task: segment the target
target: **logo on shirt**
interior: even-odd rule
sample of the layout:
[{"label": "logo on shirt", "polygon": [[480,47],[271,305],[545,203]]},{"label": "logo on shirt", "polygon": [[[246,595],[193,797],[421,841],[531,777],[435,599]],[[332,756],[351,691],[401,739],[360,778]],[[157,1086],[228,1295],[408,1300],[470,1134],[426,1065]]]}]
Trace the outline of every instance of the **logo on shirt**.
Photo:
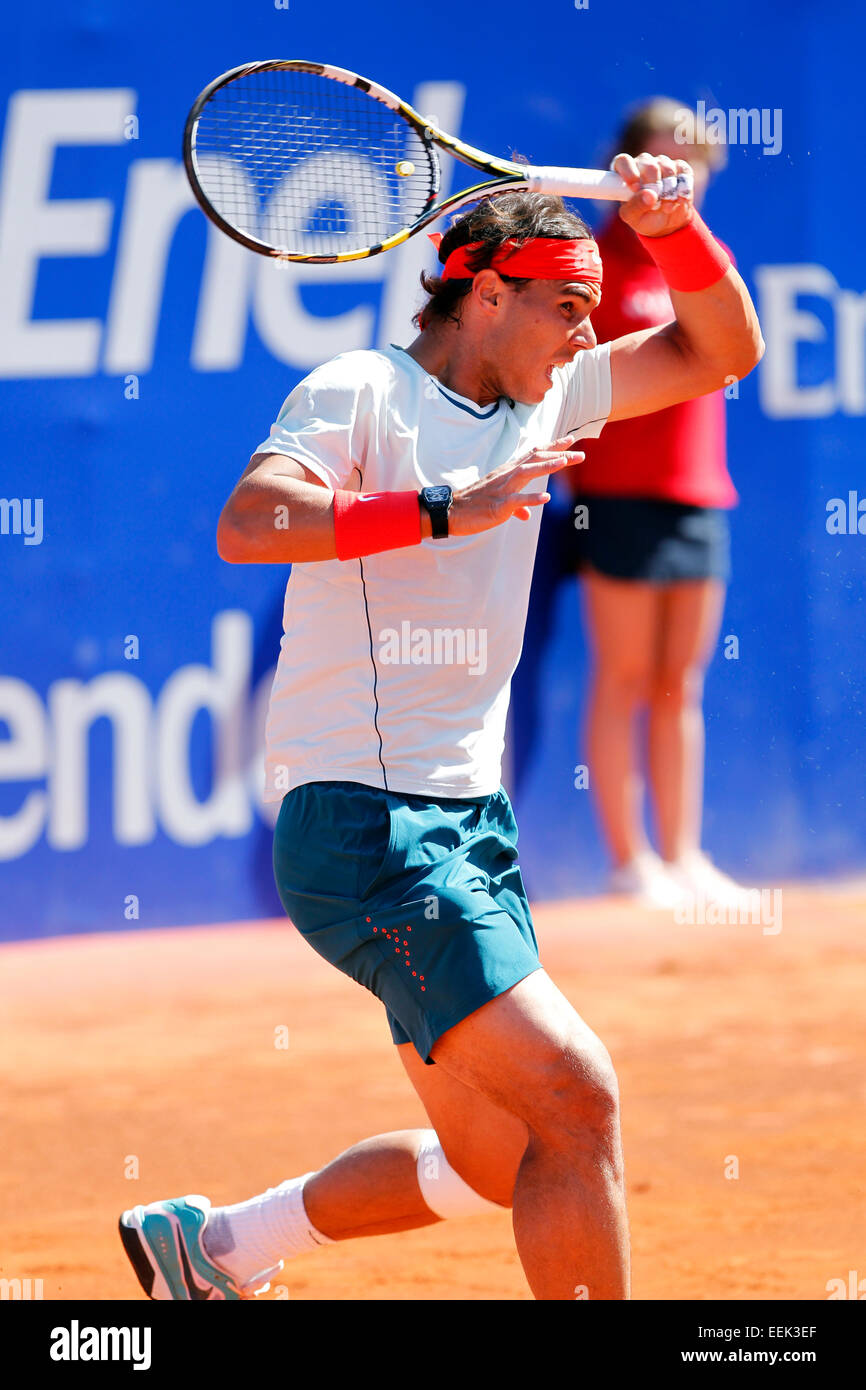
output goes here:
[{"label": "logo on shirt", "polygon": [[468,667],[468,675],[482,676],[487,668],[487,628],[436,628],[414,627],[405,619],[399,628],[386,628],[379,632],[379,659],[382,664],[421,665],[458,665]]}]

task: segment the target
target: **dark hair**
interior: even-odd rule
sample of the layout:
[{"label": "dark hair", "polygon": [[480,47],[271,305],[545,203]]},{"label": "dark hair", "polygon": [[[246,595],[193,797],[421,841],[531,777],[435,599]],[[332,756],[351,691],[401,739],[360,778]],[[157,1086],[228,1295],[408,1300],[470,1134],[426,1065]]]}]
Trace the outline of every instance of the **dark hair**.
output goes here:
[{"label": "dark hair", "polygon": [[[541,237],[567,240],[589,238],[592,234],[581,218],[567,209],[561,198],[527,191],[517,191],[488,196],[455,220],[443,237],[439,249],[439,259],[442,265],[456,248],[474,242],[483,243],[468,255],[468,263],[473,272],[488,267],[495,253],[506,240],[513,240],[519,245],[532,238]],[[462,301],[471,289],[472,279],[442,280],[440,276],[421,274],[421,285],[430,297],[414,317],[413,322],[421,329],[428,327],[434,320],[460,322]],[[520,290],[530,283],[528,279],[509,276],[499,272],[503,280]]]}]

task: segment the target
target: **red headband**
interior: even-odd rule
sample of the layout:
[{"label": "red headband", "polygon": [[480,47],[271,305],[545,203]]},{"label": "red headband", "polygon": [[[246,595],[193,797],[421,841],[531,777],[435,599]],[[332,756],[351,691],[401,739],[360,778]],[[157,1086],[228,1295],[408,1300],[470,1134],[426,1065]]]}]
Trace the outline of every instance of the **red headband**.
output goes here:
[{"label": "red headband", "polygon": [[[505,241],[490,261],[490,267],[518,278],[579,281],[602,286],[602,262],[596,242],[588,238],[569,240],[540,237],[531,239],[518,246],[514,240]],[[444,264],[441,280],[472,278],[475,273],[467,265],[467,254],[482,246],[484,242],[474,242],[459,247],[451,252]],[[442,233],[428,234],[438,252],[442,238]]]}]

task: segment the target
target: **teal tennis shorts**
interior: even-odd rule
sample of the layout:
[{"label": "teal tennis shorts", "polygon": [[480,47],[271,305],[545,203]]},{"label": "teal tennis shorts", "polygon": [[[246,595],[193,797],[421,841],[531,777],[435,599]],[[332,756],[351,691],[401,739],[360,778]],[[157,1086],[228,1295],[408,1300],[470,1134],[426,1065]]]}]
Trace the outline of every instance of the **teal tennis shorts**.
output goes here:
[{"label": "teal tennis shorts", "polygon": [[281,901],[291,921],[318,954],[372,992],[384,1003],[394,1044],[412,1043],[427,1065],[436,1039],[464,1018],[541,967],[537,943],[517,857],[517,827],[505,790],[477,800],[443,800],[397,794],[350,782],[316,782],[297,787],[284,796],[274,833],[274,873]]}]

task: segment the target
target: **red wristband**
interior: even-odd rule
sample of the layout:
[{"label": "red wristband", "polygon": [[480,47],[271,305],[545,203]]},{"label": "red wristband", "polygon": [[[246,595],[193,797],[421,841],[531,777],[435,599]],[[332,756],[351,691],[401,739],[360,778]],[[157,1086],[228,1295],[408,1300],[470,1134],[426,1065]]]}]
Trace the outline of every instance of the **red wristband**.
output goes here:
[{"label": "red wristband", "polygon": [[729,256],[714,238],[694,208],[691,222],[677,231],[663,236],[649,237],[637,234],[641,243],[655,262],[670,288],[681,291],[700,291],[717,283],[724,275],[731,264]]},{"label": "red wristband", "polygon": [[402,492],[360,493],[339,490],[334,493],[334,528],[337,558],[343,560],[358,558],[388,550],[419,544],[422,538],[419,494],[413,491]]}]

